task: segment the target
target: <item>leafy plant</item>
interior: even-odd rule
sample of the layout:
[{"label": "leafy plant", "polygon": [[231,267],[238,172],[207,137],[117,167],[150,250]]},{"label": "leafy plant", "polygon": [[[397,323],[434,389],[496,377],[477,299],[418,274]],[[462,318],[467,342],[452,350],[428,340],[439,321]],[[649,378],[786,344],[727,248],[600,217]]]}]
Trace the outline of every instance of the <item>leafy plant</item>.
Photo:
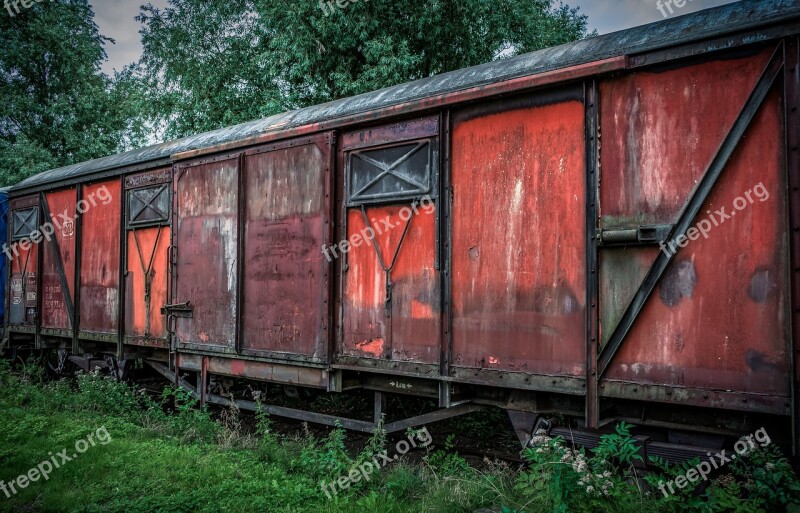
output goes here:
[{"label": "leafy plant", "polygon": [[454,446],[453,442],[456,435],[451,434],[447,436],[443,449],[437,450],[424,458],[426,462],[433,472],[441,476],[462,476],[469,475],[473,470],[466,461],[453,450]]}]

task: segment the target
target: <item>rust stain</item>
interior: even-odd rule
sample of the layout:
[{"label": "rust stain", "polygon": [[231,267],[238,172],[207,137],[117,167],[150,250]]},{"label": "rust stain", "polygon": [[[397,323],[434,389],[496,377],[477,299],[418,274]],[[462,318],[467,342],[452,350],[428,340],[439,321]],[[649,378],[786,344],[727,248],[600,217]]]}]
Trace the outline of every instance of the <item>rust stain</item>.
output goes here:
[{"label": "rust stain", "polygon": [[454,194],[452,238],[453,270],[452,280],[454,366],[480,368],[493,358],[499,370],[525,369],[533,373],[580,375],[585,352],[584,334],[585,246],[585,161],[584,104],[577,100],[456,119],[453,132],[452,169]]},{"label": "rust stain", "polygon": [[[77,198],[75,188],[71,188],[60,191],[47,193],[45,197],[56,229],[54,237],[58,244],[58,255],[52,244],[46,241],[41,242],[43,259],[42,266],[42,297],[39,304],[41,310],[42,326],[47,328],[64,329],[72,329],[69,317],[66,300],[67,294],[74,299],[75,255],[76,243],[74,225]],[[62,261],[67,287],[64,291],[57,262],[58,257]]]},{"label": "rust stain", "polygon": [[327,240],[325,218],[327,210],[322,183],[325,179],[325,170],[330,155],[315,144],[307,144],[248,156],[245,161],[245,187],[246,195],[245,218],[242,332],[242,348],[251,351],[277,352],[314,357],[324,357],[328,353],[327,335],[323,328],[323,302],[328,292],[323,275],[327,263],[320,249]]},{"label": "rust stain", "polygon": [[384,353],[384,347],[385,341],[381,338],[377,338],[369,341],[363,341],[356,344],[356,348],[360,351],[371,355],[376,358],[381,358]]},{"label": "rust stain", "polygon": [[[790,283],[777,277],[788,276],[788,202],[785,181],[785,152],[781,138],[783,122],[780,88],[772,90],[701,211],[701,217],[724,207],[730,211],[735,199],[762,182],[770,200],[736,213],[736,217],[714,227],[708,238],[701,238],[680,251],[659,287],[659,295],[647,302],[607,374],[609,379],[689,387],[709,388],[788,397],[786,312],[790,299]],[[673,223],[748,96],[765,62],[764,54],[747,58],[710,62],[660,73],[640,74],[607,82],[602,86],[609,109],[603,116],[604,135],[602,195],[604,220],[622,224],[635,220]],[[631,298],[658,249],[645,253],[641,250],[604,250],[601,259],[614,265],[603,265],[601,290],[608,290],[611,282],[625,284],[617,296]],[[631,86],[638,92],[640,113],[633,124],[625,113]],[[616,321],[604,308],[603,335],[613,331]],[[651,184],[666,183],[665,189],[640,185],[645,174]],[[662,135],[657,146],[647,140],[653,133]],[[688,134],[676,139],[667,136],[671,133]],[[600,298],[607,304],[613,297]]]},{"label": "rust stain", "polygon": [[[436,364],[440,358],[440,274],[435,268],[436,219],[435,211],[420,208],[413,217],[392,273],[392,309],[387,316],[385,276],[372,245],[364,243],[352,247],[347,256],[349,268],[344,282],[344,344],[342,353],[353,356],[364,356],[357,346],[359,341],[380,339],[385,341],[385,350],[390,350],[392,355],[404,355],[400,358],[423,363]],[[409,203],[388,206],[372,207],[365,210],[374,228],[383,227],[375,238],[385,258],[390,259],[399,245],[403,230],[402,211]],[[348,233],[351,237],[367,228],[359,208],[348,211]]]}]

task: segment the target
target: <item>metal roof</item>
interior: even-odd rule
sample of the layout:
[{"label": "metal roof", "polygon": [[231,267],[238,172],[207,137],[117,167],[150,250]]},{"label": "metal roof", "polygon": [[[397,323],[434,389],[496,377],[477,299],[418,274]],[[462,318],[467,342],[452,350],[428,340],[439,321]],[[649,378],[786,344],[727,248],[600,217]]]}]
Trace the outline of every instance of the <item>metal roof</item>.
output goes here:
[{"label": "metal roof", "polygon": [[631,55],[772,25],[800,17],[800,0],[743,0],[738,2],[606,35],[586,39],[510,58],[447,73],[320,105],[275,115],[267,118],[126,152],[44,172],[23,181],[12,188],[12,193],[99,173],[160,160],[164,160],[177,153],[206,148],[229,142],[385,108],[430,97],[597,61],[623,55]]}]

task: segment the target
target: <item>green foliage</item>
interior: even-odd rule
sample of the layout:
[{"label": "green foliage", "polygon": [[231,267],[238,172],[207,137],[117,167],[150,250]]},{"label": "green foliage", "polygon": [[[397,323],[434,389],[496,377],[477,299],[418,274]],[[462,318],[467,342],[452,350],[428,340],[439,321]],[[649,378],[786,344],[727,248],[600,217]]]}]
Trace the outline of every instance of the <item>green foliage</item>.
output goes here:
[{"label": "green foliage", "polygon": [[455,435],[450,434],[446,439],[443,449],[437,450],[432,453],[425,458],[426,463],[432,470],[436,474],[440,476],[466,476],[472,473],[472,469],[466,461],[453,450],[454,445],[453,443]]},{"label": "green foliage", "polygon": [[209,2],[205,0],[171,0],[168,8],[160,9],[148,4],[143,6],[139,17],[144,51],[141,62],[126,71],[139,78],[145,86],[147,100],[143,112],[169,139],[198,133],[262,117],[285,110],[268,65],[269,56],[264,54],[263,43],[267,37],[252,0],[230,0],[223,2]]},{"label": "green foliage", "polygon": [[800,483],[788,460],[775,445],[769,445],[765,447],[758,447],[747,453],[746,457],[738,458],[731,466],[731,473],[742,482],[742,489],[736,496],[745,496],[752,500],[756,500],[767,511],[777,511],[785,508],[790,505],[800,506]]},{"label": "green foliage", "polygon": [[608,461],[616,459],[622,464],[630,466],[635,461],[643,461],[643,459],[639,454],[639,449],[636,445],[635,441],[630,432],[631,425],[622,422],[616,426],[616,434],[602,435],[599,446],[594,451],[597,456]]},{"label": "green foliage", "polygon": [[20,380],[25,383],[32,384],[40,384],[44,382],[46,373],[44,367],[41,366],[39,361],[33,356],[29,356],[28,358],[19,362],[18,368]]},{"label": "green foliage", "polygon": [[13,184],[37,172],[118,152],[127,146],[141,143],[143,134],[134,99],[136,95],[127,76],[120,76],[115,82],[100,71],[100,65],[107,58],[102,45],[114,42],[100,35],[88,0],[52,0],[47,2],[37,2],[14,17],[3,14],[0,18],[0,101],[0,186]]},{"label": "green foliage", "polygon": [[140,13],[144,54],[137,66],[128,70],[145,82],[149,100],[148,117],[170,137],[183,136],[387,87],[392,85],[586,37],[586,17],[564,5],[555,6],[552,0],[438,0],[434,1],[392,0],[359,1],[325,15],[319,0],[276,2],[269,0],[232,0],[224,2],[207,2],[203,0],[172,0],[165,10],[146,5]]},{"label": "green foliage", "polygon": [[79,376],[75,381],[63,380],[43,383],[28,377],[37,374],[31,366],[0,364],[0,480],[10,481],[43,459],[46,454],[69,446],[100,426],[106,426],[113,440],[108,446],[96,446],[52,474],[46,483],[34,483],[16,496],[0,502],[0,511],[138,512],[161,511],[270,511],[391,512],[422,511],[438,513],[470,512],[482,508],[517,513],[541,511],[666,513],[695,511],[708,513],[792,511],[800,496],[800,485],[786,458],[774,447],[757,448],[717,472],[708,482],[698,482],[666,498],[658,489],[658,481],[670,481],[694,467],[698,461],[672,466],[654,457],[650,462],[651,471],[642,479],[631,466],[639,454],[629,424],[604,437],[596,451],[577,450],[543,432],[535,433],[534,447],[523,452],[529,466],[521,471],[501,463],[484,461],[484,471],[473,468],[453,452],[453,437],[425,457],[425,464],[414,464],[409,457],[384,468],[329,499],[319,485],[340,478],[373,453],[385,451],[388,442],[385,431],[379,428],[361,450],[349,447],[345,433],[339,426],[323,437],[290,438],[277,434],[267,413],[257,413],[255,433],[261,441],[251,445],[238,422],[238,410],[231,407],[230,418],[220,411],[218,423],[185,390],[169,388],[159,400],[96,372]]},{"label": "green foliage", "polygon": [[173,405],[176,411],[174,415],[168,417],[170,426],[179,439],[184,442],[211,442],[219,435],[220,425],[214,422],[207,406],[199,407],[198,401],[189,391],[176,386],[163,389],[162,400]]},{"label": "green foliage", "polygon": [[432,1],[396,0],[374,0],[352,3],[343,8],[334,7],[327,17],[318,0],[302,0],[286,4],[262,0],[254,2],[269,38],[263,43],[273,75],[279,77],[281,89],[289,107],[302,107],[374,90],[404,82],[474,65],[579,39],[586,35],[586,19],[575,10],[565,6],[554,7],[551,0],[440,0]]},{"label": "green foliage", "polygon": [[788,462],[774,446],[758,447],[718,472],[718,477],[710,481],[699,479],[693,483],[687,480],[684,488],[673,487],[673,494],[666,485],[695,468],[701,461],[697,459],[678,465],[669,465],[660,458],[649,458],[649,472],[641,477],[632,462],[642,460],[629,424],[621,423],[614,434],[604,435],[592,458],[587,456],[584,451],[567,447],[561,439],[548,437],[544,432],[537,433],[533,441],[535,447],[524,452],[524,456],[530,463],[530,468],[520,474],[516,488],[523,496],[545,498],[547,505],[557,512],[583,512],[606,511],[639,512],[645,509],[652,512],[669,512],[742,513],[786,511],[788,506],[797,505],[800,498],[800,483]]}]

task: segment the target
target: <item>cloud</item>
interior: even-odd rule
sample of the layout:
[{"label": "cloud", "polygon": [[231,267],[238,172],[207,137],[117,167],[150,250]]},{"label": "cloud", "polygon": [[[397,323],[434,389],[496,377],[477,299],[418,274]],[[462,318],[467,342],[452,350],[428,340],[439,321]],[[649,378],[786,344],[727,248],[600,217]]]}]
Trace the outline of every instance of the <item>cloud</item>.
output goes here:
[{"label": "cloud", "polygon": [[[89,0],[95,12],[95,19],[101,34],[115,40],[115,44],[107,44],[106,49],[108,60],[102,67],[104,72],[113,76],[114,70],[119,71],[125,66],[137,61],[141,55],[142,49],[139,31],[141,25],[134,19],[139,13],[140,2],[129,0]],[[156,7],[166,7],[168,0],[148,0]]]},{"label": "cloud", "polygon": [[[664,16],[657,6],[657,0],[565,0],[567,4],[576,7],[580,7],[582,13],[589,16],[589,25],[591,29],[597,29],[600,34],[604,34],[663,20]],[[678,16],[730,3],[736,0],[686,0],[686,5],[681,8],[673,6],[674,16]],[[663,4],[667,0],[662,0]]]}]

